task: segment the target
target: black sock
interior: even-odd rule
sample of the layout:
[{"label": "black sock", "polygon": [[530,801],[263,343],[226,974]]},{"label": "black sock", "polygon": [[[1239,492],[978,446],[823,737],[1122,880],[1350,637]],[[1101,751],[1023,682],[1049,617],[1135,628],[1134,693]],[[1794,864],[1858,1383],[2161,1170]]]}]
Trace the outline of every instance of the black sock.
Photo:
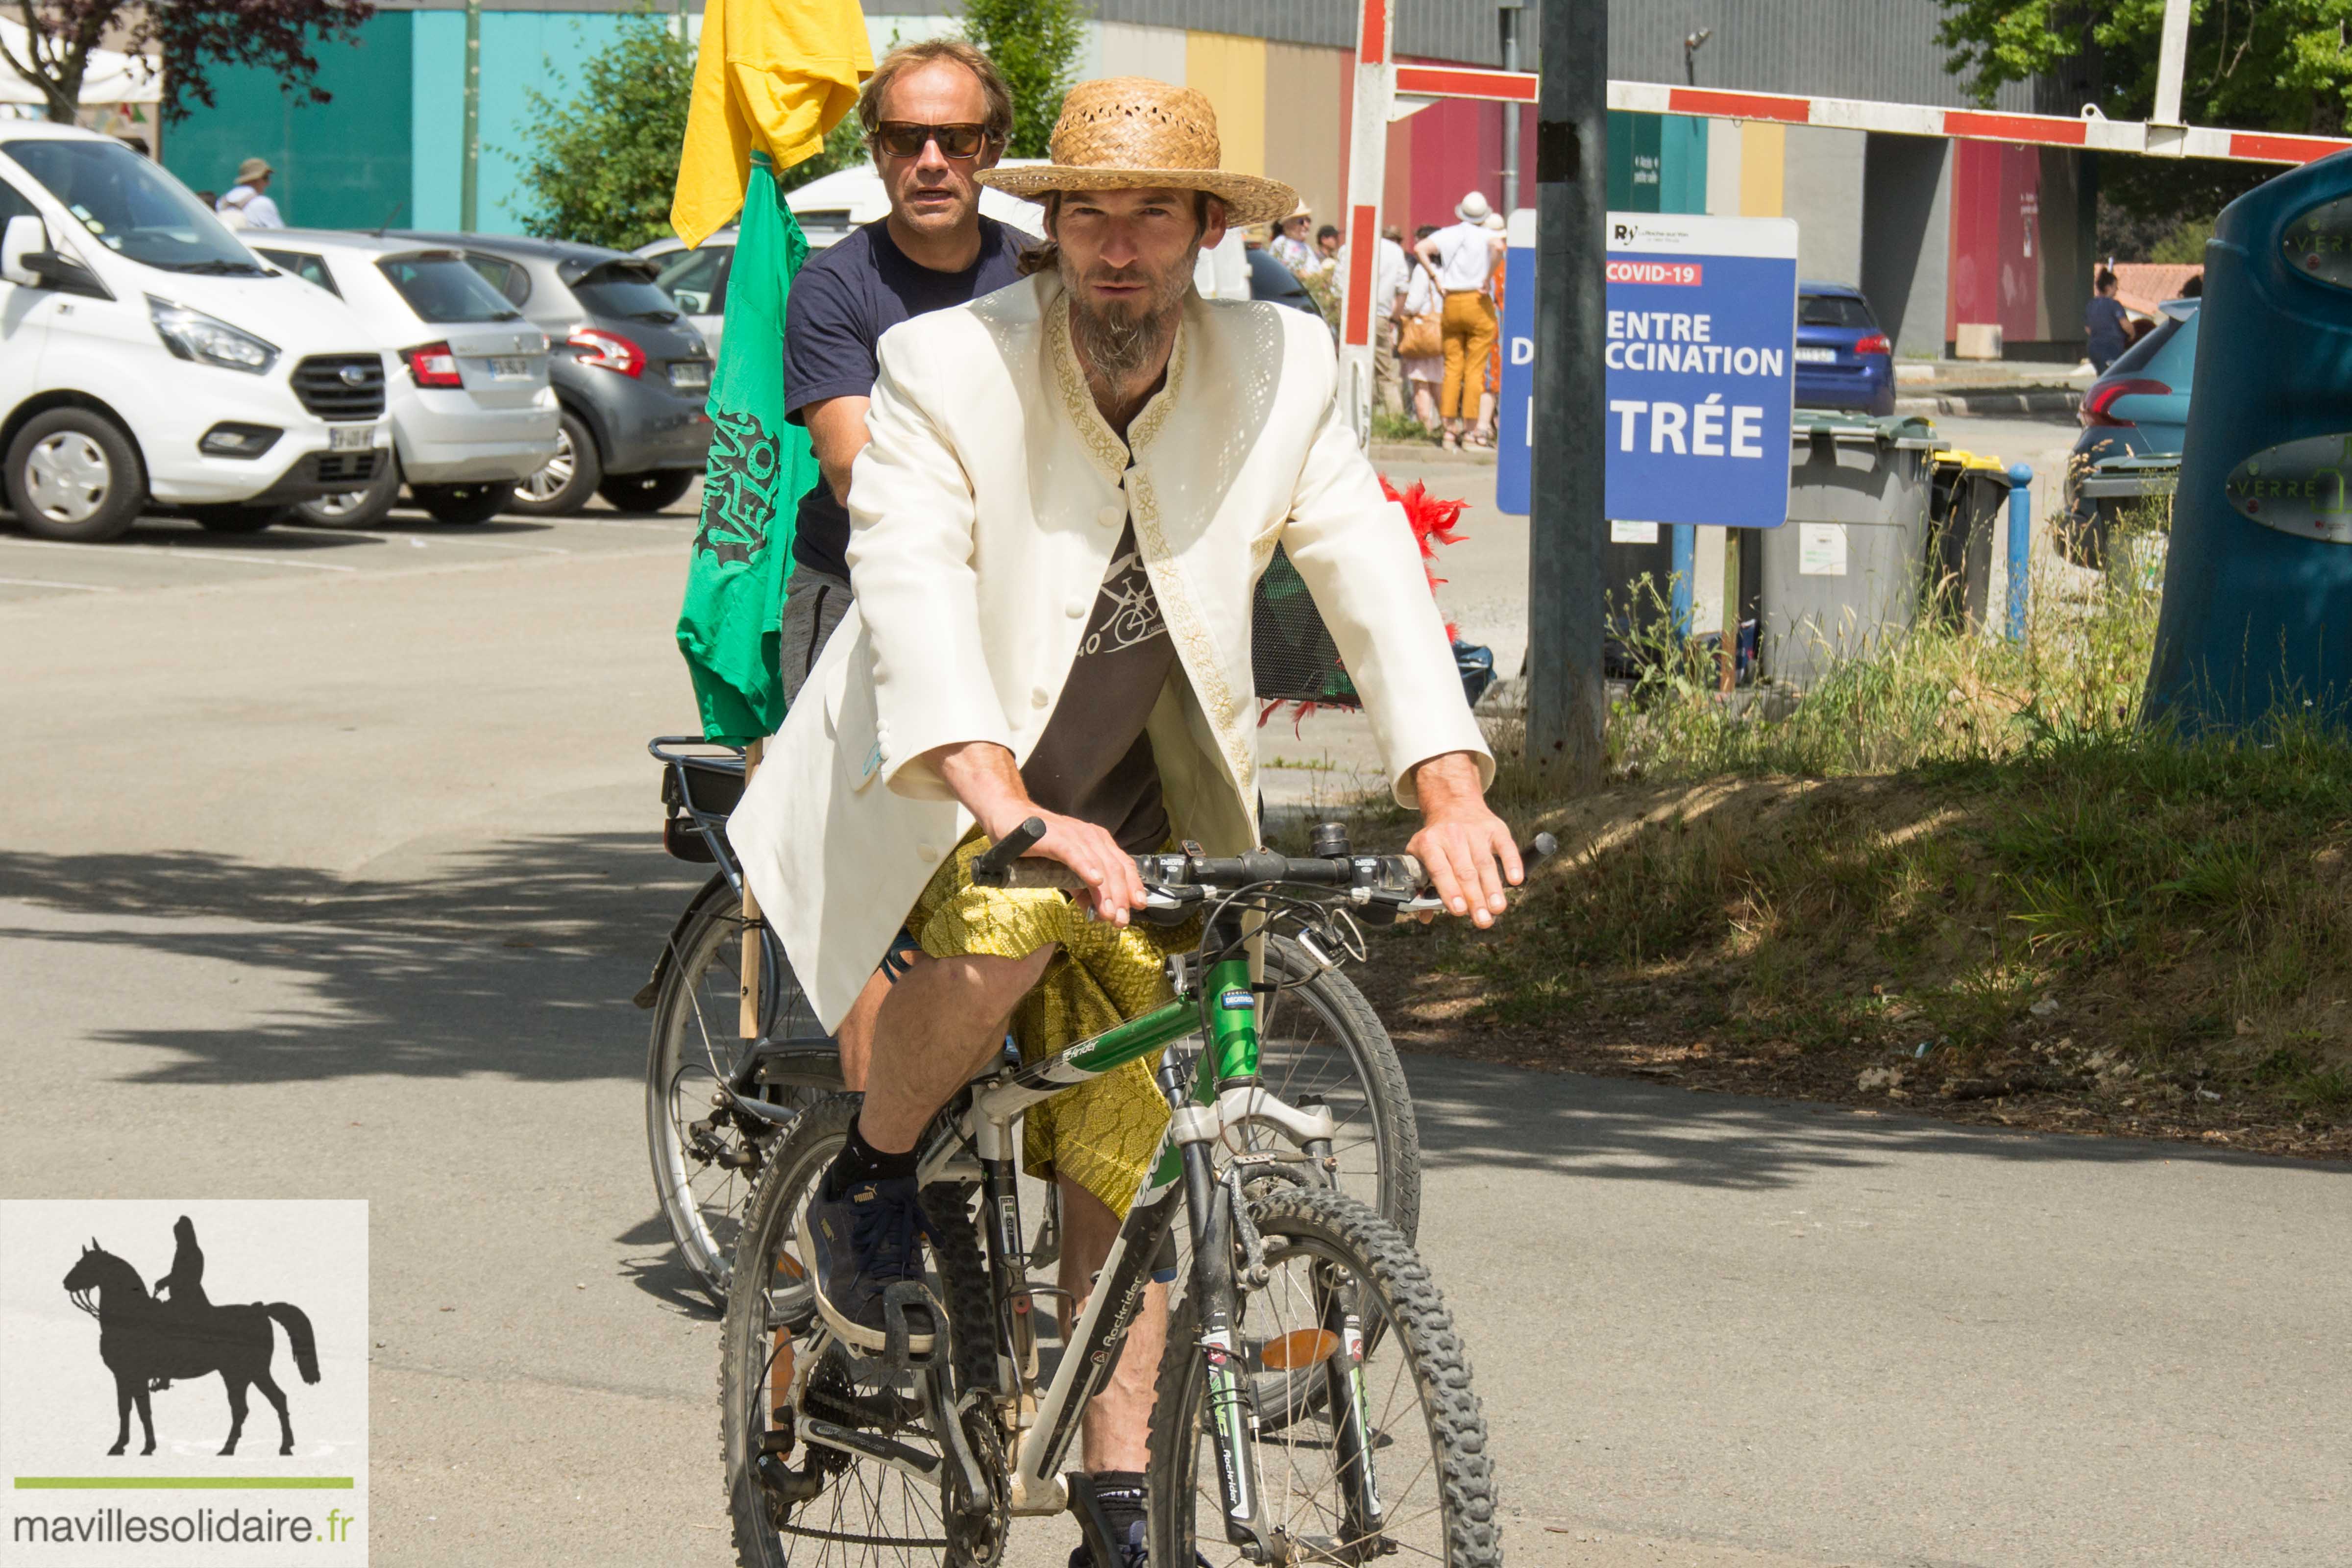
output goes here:
[{"label": "black sock", "polygon": [[895,1153],[876,1150],[865,1138],[859,1126],[853,1122],[845,1146],[830,1169],[825,1184],[828,1195],[836,1197],[852,1185],[872,1180],[911,1179],[917,1173],[918,1158],[915,1151]]},{"label": "black sock", "polygon": [[1145,1476],[1142,1472],[1104,1471],[1092,1474],[1095,1494],[1111,1531],[1114,1547],[1127,1546],[1145,1519]]}]

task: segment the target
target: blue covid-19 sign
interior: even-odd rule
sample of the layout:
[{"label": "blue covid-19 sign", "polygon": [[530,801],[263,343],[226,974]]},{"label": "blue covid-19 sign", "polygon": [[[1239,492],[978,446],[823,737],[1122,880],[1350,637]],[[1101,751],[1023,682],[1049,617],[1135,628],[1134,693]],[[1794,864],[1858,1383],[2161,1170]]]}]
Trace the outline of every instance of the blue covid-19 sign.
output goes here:
[{"label": "blue covid-19 sign", "polygon": [[[1797,227],[1793,220],[1629,213],[1609,215],[1606,296],[1606,510],[1612,520],[1753,528],[1780,526],[1786,519],[1793,381]],[[1515,213],[1505,303],[1499,510],[1524,514],[1528,509],[1531,458],[1543,440],[1533,406],[1534,214]]]}]

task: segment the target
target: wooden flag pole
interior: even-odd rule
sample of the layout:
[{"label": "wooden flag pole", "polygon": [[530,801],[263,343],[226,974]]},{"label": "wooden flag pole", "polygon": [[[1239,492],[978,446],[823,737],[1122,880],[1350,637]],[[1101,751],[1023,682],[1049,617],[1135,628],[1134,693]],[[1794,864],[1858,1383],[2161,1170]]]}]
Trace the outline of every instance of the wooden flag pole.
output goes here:
[{"label": "wooden flag pole", "polygon": [[[740,974],[739,1033],[744,1040],[756,1040],[761,1033],[761,977],[763,966],[763,928],[755,893],[747,876],[743,878],[742,892],[743,941]],[[753,738],[745,748],[746,790],[761,762],[764,741]]]}]

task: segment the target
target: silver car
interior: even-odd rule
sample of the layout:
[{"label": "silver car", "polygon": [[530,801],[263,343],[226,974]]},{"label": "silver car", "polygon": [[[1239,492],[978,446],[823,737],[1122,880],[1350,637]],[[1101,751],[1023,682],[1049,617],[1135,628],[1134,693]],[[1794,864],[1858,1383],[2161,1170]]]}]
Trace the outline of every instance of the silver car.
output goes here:
[{"label": "silver car", "polygon": [[442,522],[480,522],[501,510],[517,480],[541,468],[556,452],[560,411],[549,380],[549,339],[456,251],[394,236],[289,229],[249,232],[253,250],[271,264],[341,297],[400,363],[388,380],[388,405],[396,458],[366,490],[310,501],[298,510],[310,521],[356,527],[378,521],[390,510],[404,480],[418,505]]}]

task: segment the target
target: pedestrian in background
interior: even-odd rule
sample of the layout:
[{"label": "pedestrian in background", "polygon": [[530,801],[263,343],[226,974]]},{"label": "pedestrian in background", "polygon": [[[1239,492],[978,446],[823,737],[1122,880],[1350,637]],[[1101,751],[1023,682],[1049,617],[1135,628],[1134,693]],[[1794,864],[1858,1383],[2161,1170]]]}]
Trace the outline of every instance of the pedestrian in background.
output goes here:
[{"label": "pedestrian in background", "polygon": [[1418,257],[1418,246],[1438,232],[1435,226],[1423,225],[1415,232],[1415,260],[1404,295],[1398,342],[1399,363],[1408,387],[1414,416],[1424,427],[1435,433],[1443,428],[1437,405],[1444,371],[1443,324],[1444,295],[1433,267]]},{"label": "pedestrian in background", "polygon": [[1312,218],[1309,208],[1302,202],[1296,211],[1279,224],[1276,234],[1267,247],[1274,256],[1295,272],[1303,274],[1314,269],[1318,254],[1308,240]]},{"label": "pedestrian in background", "polygon": [[2085,310],[2086,353],[2095,374],[2104,374],[2132,342],[2126,313],[2116,297],[2120,280],[2111,268],[2102,268],[2095,277],[2095,296]]},{"label": "pedestrian in background", "polygon": [[1486,360],[1496,345],[1499,328],[1488,286],[1501,249],[1501,236],[1485,226],[1492,206],[1481,192],[1468,192],[1455,208],[1457,222],[1420,240],[1415,249],[1443,291],[1442,332],[1444,369],[1438,410],[1445,424],[1441,444],[1447,450],[1459,450],[1465,434],[1472,445],[1491,445],[1491,440],[1465,429],[1477,416]]},{"label": "pedestrian in background", "polygon": [[1484,361],[1475,442],[1490,446],[1495,440],[1502,368],[1502,351],[1498,326],[1506,300],[1508,243],[1506,219],[1499,211],[1489,211],[1484,224],[1496,243],[1495,266],[1486,290],[1498,325],[1496,343]]},{"label": "pedestrian in background", "polygon": [[[1374,364],[1373,399],[1375,406],[1401,418],[1406,408],[1397,342],[1404,327],[1404,304],[1412,269],[1403,247],[1401,229],[1390,225],[1376,240],[1372,270],[1370,308],[1373,333]],[[1352,278],[1349,247],[1341,245],[1336,250],[1332,268],[1344,293]]]},{"label": "pedestrian in background", "polygon": [[235,186],[220,197],[215,209],[231,228],[270,229],[287,226],[275,202],[266,194],[275,172],[264,159],[250,156],[240,164]]},{"label": "pedestrian in background", "polygon": [[1328,273],[1336,268],[1340,249],[1340,234],[1336,226],[1326,224],[1318,229],[1315,241],[1315,264],[1319,270]]}]

